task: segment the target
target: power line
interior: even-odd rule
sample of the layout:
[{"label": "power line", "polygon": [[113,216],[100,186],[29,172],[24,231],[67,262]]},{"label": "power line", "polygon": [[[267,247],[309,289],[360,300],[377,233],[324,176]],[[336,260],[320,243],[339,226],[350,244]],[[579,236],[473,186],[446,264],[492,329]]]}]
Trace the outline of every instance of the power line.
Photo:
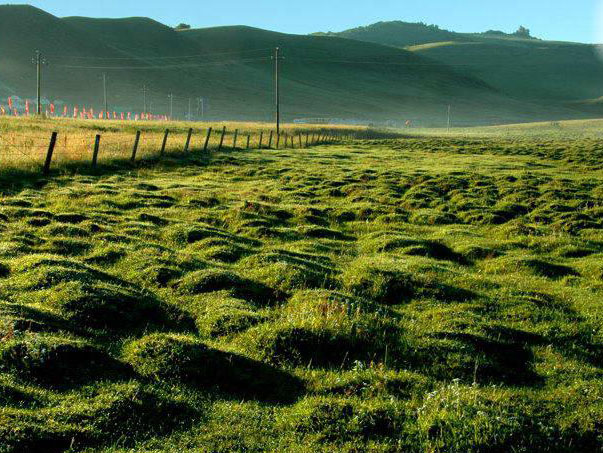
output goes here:
[{"label": "power line", "polygon": [[259,58],[254,58],[213,62],[209,62],[194,64],[177,64],[173,65],[151,66],[88,66],[66,65],[55,65],[55,67],[59,67],[67,69],[76,69],[99,70],[139,70],[162,69],[171,69],[194,68],[206,66],[215,66],[258,61],[264,61],[268,60],[268,57],[263,57]]},{"label": "power line", "polygon": [[261,49],[256,49],[222,52],[209,52],[191,55],[173,56],[141,56],[119,57],[109,57],[87,56],[69,56],[65,55],[61,56],[51,56],[55,59],[78,59],[101,60],[108,60],[106,61],[115,60],[162,60],[186,58],[209,57],[216,55],[225,55],[240,54],[264,52],[273,48],[263,48]]}]

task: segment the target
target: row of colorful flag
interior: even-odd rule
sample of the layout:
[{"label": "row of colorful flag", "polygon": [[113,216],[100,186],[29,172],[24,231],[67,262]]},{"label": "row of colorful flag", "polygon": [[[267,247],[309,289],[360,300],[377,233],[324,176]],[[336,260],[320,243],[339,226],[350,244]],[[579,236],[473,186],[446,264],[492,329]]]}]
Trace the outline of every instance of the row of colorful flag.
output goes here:
[{"label": "row of colorful flag", "polygon": [[[88,109],[85,107],[73,106],[72,110],[66,105],[63,106],[62,113],[57,114],[54,103],[50,103],[45,109],[46,116],[53,116],[66,118],[83,119],[108,119],[126,121],[152,120],[157,121],[166,121],[170,118],[166,115],[156,115],[149,113],[117,112],[115,111],[111,112],[102,110],[96,113],[93,108]],[[22,113],[16,107],[12,97],[8,97],[8,109],[5,108],[4,105],[0,104],[0,115],[4,116],[8,115],[17,116],[29,116],[32,109],[29,100],[25,100],[25,107]],[[34,113],[38,110],[34,108]]]}]

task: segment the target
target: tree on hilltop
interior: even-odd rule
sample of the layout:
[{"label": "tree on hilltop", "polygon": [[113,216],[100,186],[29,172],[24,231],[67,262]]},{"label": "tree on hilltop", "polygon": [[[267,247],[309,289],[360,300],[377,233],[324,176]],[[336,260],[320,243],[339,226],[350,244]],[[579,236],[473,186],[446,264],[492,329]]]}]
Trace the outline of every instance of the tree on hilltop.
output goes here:
[{"label": "tree on hilltop", "polygon": [[523,26],[520,26],[516,32],[513,34],[516,36],[526,38],[532,38],[531,33],[530,35],[530,30]]}]

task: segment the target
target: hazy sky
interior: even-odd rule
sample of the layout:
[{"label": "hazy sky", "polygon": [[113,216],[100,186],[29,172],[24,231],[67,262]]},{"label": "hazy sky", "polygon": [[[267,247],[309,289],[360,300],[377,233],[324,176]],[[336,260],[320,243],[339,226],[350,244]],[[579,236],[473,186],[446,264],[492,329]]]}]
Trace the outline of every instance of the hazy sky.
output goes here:
[{"label": "hazy sky", "polygon": [[603,42],[603,0],[383,0],[224,0],[217,2],[193,0],[40,0],[13,2],[8,3],[27,3],[41,8],[58,16],[124,17],[131,16],[147,16],[169,25],[185,22],[197,27],[240,24],[293,33],[308,33],[316,31],[337,31],[382,20],[422,21],[455,31],[472,32],[494,29],[511,32],[521,25],[528,27],[534,36],[549,39],[588,42]]}]

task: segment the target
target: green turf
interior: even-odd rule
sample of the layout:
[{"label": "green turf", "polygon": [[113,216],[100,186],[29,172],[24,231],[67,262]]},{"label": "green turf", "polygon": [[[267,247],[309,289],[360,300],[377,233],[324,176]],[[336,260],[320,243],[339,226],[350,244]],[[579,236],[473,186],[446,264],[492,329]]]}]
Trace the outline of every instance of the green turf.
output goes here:
[{"label": "green turf", "polygon": [[598,452],[603,444],[603,310],[603,170],[596,123],[562,123],[422,134],[406,138],[359,141],[304,149],[222,152],[96,175],[65,173],[3,191],[0,213],[0,452],[330,452]]}]

